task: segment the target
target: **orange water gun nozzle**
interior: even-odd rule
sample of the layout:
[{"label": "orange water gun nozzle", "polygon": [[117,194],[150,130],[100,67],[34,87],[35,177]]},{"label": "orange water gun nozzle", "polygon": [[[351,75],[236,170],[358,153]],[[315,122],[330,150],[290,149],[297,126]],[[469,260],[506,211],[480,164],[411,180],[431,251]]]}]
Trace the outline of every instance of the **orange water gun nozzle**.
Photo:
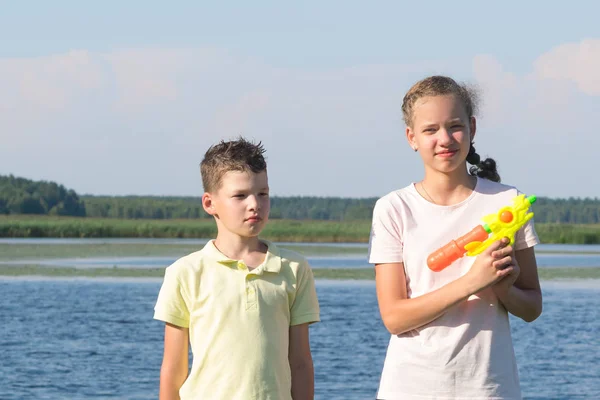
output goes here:
[{"label": "orange water gun nozzle", "polygon": [[455,240],[453,240],[430,255],[427,260],[428,265],[431,270],[438,272],[442,270],[460,258],[466,253],[465,246],[472,242],[482,242],[486,240],[491,232],[492,231],[487,231],[483,225],[479,225],[468,233]]}]

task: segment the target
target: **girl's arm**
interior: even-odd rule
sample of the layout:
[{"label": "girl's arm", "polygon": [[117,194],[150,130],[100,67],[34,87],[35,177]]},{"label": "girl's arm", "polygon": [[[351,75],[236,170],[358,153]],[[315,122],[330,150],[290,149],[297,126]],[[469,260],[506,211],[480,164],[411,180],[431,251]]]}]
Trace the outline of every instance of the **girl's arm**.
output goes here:
[{"label": "girl's arm", "polygon": [[289,361],[291,370],[292,386],[292,396],[293,400],[312,400],[314,397],[314,370],[309,340],[309,324],[301,324],[299,325],[291,326],[289,330]]},{"label": "girl's arm", "polygon": [[538,318],[542,312],[542,296],[537,269],[537,264],[533,248],[528,248],[514,252],[515,259],[513,272],[492,287],[499,300],[510,313],[522,319],[527,322],[531,322]]},{"label": "girl's arm", "polygon": [[179,391],[188,375],[188,348],[189,332],[188,328],[183,328],[167,323],[165,325],[164,348],[164,352],[160,375],[160,385],[159,400],[180,400]]},{"label": "girl's arm", "polygon": [[438,318],[455,305],[465,300],[471,295],[491,285],[512,272],[512,246],[506,246],[507,241],[503,240],[493,244],[480,254],[467,274],[448,284],[436,290],[415,298],[407,299],[406,280],[403,263],[377,264],[375,268],[376,274],[376,288],[380,311],[383,322],[390,333],[398,335],[422,326]]}]

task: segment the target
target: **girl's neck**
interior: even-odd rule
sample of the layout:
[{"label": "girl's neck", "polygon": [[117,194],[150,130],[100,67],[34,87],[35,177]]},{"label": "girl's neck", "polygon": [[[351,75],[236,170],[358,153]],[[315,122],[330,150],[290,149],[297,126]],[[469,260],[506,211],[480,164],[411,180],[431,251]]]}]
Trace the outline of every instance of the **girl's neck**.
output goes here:
[{"label": "girl's neck", "polygon": [[416,185],[417,189],[425,199],[435,204],[445,206],[457,204],[463,201],[470,196],[474,189],[477,181],[477,177],[470,175],[465,171],[454,171],[454,173],[448,174],[431,171],[426,171],[424,179]]}]

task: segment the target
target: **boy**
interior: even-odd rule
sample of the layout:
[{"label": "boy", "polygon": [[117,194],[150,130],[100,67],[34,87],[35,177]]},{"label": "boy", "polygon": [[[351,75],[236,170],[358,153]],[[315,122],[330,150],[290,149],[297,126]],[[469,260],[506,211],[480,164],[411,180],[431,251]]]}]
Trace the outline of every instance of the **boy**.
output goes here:
[{"label": "boy", "polygon": [[[314,375],[309,338],[309,324],[320,321],[320,313],[312,271],[304,258],[296,253],[282,249],[258,237],[267,222],[270,206],[267,172],[263,146],[240,139],[233,141],[222,141],[208,150],[201,164],[201,172],[204,189],[202,204],[206,212],[214,217],[217,225],[217,236],[198,251],[181,258],[166,268],[164,279],[156,304],[154,318],[165,322],[164,353],[160,376],[160,399],[261,400],[297,400],[314,399]],[[193,363],[188,377],[188,341],[192,347]]]}]

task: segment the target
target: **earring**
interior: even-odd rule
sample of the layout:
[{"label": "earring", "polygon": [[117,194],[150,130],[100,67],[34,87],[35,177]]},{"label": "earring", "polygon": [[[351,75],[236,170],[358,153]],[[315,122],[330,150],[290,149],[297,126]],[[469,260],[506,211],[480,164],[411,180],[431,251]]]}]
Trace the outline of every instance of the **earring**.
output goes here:
[{"label": "earring", "polygon": [[416,153],[418,151],[417,147],[413,147],[413,149]]}]

